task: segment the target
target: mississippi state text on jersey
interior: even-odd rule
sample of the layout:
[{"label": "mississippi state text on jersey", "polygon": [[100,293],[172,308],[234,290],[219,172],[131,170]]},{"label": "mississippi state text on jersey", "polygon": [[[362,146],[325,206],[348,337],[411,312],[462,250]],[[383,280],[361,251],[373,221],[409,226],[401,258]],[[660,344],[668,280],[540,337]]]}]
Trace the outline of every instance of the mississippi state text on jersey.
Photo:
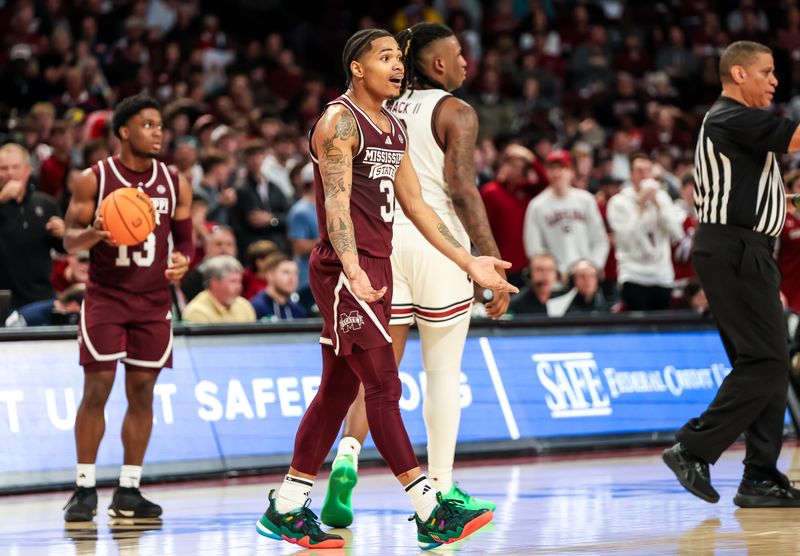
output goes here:
[{"label": "mississippi state text on jersey", "polygon": [[[391,129],[388,133],[384,132],[353,102],[345,94],[328,104],[341,104],[353,113],[359,132],[359,147],[352,159],[352,187],[350,203],[350,212],[358,251],[373,257],[389,257],[391,253],[392,227],[395,211],[394,178],[405,151],[407,136],[400,123],[383,107],[382,112],[389,120]],[[317,215],[321,240],[330,244],[327,227],[324,190],[317,155],[311,148],[314,171]],[[314,133],[312,127],[309,137]]]}]

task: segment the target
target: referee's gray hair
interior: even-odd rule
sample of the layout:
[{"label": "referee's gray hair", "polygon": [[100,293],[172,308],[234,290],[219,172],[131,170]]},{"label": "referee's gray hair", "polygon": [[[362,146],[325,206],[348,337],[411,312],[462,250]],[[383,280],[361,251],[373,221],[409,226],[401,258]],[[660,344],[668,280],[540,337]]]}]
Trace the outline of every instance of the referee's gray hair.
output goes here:
[{"label": "referee's gray hair", "polygon": [[219,280],[232,273],[239,273],[243,272],[243,268],[241,264],[235,257],[227,255],[220,255],[211,258],[201,264],[199,270],[202,274],[204,287],[208,288],[211,280]]},{"label": "referee's gray hair", "polygon": [[753,58],[759,53],[772,54],[772,50],[767,46],[757,42],[751,41],[736,41],[728,46],[723,52],[720,58],[719,67],[719,73],[721,81],[727,81],[731,79],[731,70],[735,65],[744,66],[752,62]]}]

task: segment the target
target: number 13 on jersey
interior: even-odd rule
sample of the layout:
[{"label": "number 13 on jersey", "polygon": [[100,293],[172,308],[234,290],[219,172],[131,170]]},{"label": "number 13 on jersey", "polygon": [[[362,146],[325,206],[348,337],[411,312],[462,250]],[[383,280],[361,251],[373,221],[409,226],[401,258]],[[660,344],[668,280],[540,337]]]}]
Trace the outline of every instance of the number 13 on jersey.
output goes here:
[{"label": "number 13 on jersey", "polygon": [[132,259],[135,264],[140,267],[148,267],[152,265],[155,259],[156,249],[156,238],[154,233],[150,233],[140,247],[129,256],[128,246],[118,246],[118,254],[114,264],[119,267],[129,267]]}]

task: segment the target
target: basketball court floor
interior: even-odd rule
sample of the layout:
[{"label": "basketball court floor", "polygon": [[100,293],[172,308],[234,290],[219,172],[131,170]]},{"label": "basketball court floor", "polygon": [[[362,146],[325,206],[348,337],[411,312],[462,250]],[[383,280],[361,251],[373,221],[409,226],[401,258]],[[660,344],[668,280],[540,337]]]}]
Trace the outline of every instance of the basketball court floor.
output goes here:
[{"label": "basketball court floor", "polygon": [[[707,504],[683,491],[660,460],[660,450],[610,452],[602,455],[571,455],[486,462],[459,466],[458,479],[474,494],[498,502],[494,522],[465,541],[435,549],[429,554],[488,555],[602,555],[611,554],[644,555],[667,554],[711,556],[733,554],[774,556],[800,554],[800,510],[741,510],[732,504],[741,471],[742,448],[728,452],[712,470],[712,478],[722,497],[718,505]],[[0,555],[173,556],[194,555],[399,555],[418,554],[414,525],[405,520],[411,512],[407,498],[386,469],[364,470],[353,497],[357,520],[350,529],[337,531],[344,535],[349,546],[335,550],[306,550],[258,536],[253,525],[265,508],[268,489],[277,486],[280,476],[176,484],[144,486],[143,493],[164,506],[164,521],[114,521],[104,515],[111,490],[101,489],[99,515],[93,524],[64,525],[60,509],[70,495],[66,492],[0,497]],[[800,477],[800,447],[786,445],[780,466],[792,477]],[[325,493],[325,474],[314,487],[312,509],[318,512]]]}]

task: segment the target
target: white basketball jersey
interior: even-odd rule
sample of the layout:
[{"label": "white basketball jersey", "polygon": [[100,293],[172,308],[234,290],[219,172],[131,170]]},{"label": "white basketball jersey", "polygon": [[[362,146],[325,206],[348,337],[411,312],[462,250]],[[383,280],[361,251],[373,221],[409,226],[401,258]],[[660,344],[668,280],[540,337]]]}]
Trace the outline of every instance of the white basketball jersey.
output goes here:
[{"label": "white basketball jersey", "polygon": [[[444,175],[444,145],[440,144],[434,133],[434,118],[442,102],[451,95],[447,92],[439,89],[421,89],[407,92],[399,98],[387,102],[387,108],[405,125],[409,139],[408,148],[412,163],[419,179],[424,200],[448,223],[455,219],[446,217],[455,215]],[[411,224],[403,213],[401,207],[397,203],[394,224]]]}]

